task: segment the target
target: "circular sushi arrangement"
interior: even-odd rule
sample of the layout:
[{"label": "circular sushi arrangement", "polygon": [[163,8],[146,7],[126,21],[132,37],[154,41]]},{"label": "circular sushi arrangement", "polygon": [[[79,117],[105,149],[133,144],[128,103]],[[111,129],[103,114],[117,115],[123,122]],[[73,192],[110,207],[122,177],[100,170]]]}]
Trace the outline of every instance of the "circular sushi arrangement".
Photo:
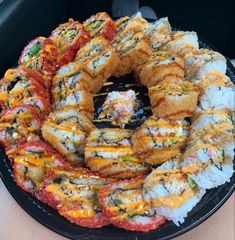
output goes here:
[{"label": "circular sushi arrangement", "polygon": [[[225,57],[219,53],[208,49],[200,49],[196,32],[182,31],[172,31],[168,18],[162,18],[152,23],[147,22],[139,13],[131,17],[125,17],[113,21],[107,13],[100,12],[81,23],[72,19],[58,26],[49,37],[38,37],[31,41],[23,50],[16,68],[7,70],[0,82],[0,142],[3,147],[12,167],[14,180],[18,186],[42,202],[57,210],[59,214],[71,222],[86,228],[100,228],[110,224],[127,230],[147,232],[156,229],[167,221],[171,221],[178,226],[186,220],[189,212],[197,205],[208,190],[229,182],[234,173],[234,122],[235,90],[234,85],[226,73],[227,66]],[[110,77],[120,78],[132,72],[137,84],[147,88],[150,104],[151,116],[142,118],[137,129],[128,127],[135,117],[141,104],[137,93],[132,89],[100,93],[101,87],[111,85]],[[94,100],[100,96],[107,96],[99,108],[98,115]],[[109,127],[99,127],[99,122],[109,122]]]}]

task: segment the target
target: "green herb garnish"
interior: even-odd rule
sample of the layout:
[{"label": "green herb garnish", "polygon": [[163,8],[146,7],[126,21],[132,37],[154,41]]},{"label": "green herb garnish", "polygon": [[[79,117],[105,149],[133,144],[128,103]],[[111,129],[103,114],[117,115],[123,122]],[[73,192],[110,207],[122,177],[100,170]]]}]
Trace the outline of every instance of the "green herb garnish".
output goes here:
[{"label": "green herb garnish", "polygon": [[38,54],[41,48],[41,47],[39,42],[35,43],[37,44],[34,44],[28,53],[29,56],[32,57]]},{"label": "green herb garnish", "polygon": [[188,177],[188,182],[190,186],[191,189],[194,189],[197,185],[194,180],[190,177]]},{"label": "green herb garnish", "polygon": [[95,29],[101,26],[101,21],[96,21],[91,24],[92,29]]}]

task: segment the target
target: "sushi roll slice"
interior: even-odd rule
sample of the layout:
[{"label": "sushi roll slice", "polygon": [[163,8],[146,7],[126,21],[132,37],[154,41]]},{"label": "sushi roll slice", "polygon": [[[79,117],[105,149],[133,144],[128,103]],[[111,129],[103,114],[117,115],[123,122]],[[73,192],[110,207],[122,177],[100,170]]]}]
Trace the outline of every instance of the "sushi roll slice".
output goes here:
[{"label": "sushi roll slice", "polygon": [[51,113],[47,119],[43,124],[42,129],[42,134],[43,138],[47,141],[63,156],[73,165],[82,165],[84,157],[84,149],[86,141],[87,136],[95,127],[86,116],[81,113],[76,109],[71,108],[67,109],[62,109]]},{"label": "sushi roll slice", "polygon": [[76,61],[80,61],[81,62],[86,63],[93,58],[99,55],[106,50],[111,48],[111,43],[105,38],[101,35],[92,39],[83,47],[78,51],[76,57]]},{"label": "sushi roll slice", "polygon": [[185,31],[172,31],[171,35],[171,39],[173,40],[170,41],[162,47],[163,50],[167,50],[171,51],[176,54],[182,57],[183,57],[189,53],[193,52],[197,52],[199,47],[198,38],[197,33],[192,31],[193,32]]},{"label": "sushi roll slice", "polygon": [[180,154],[182,148],[185,146],[187,139],[189,131],[189,124],[184,120],[170,120],[158,118],[154,116],[151,116],[135,131],[132,137],[133,148],[134,154],[144,162],[154,165],[160,164],[167,161],[176,156]]},{"label": "sushi roll slice", "polygon": [[76,92],[81,91],[85,91],[89,93],[91,93],[91,86],[92,82],[91,73],[85,64],[81,63],[73,62],[70,63],[65,65],[61,67],[58,71],[56,75],[53,79],[52,96],[53,103],[54,102],[58,101],[61,99],[62,101],[69,95]]},{"label": "sushi roll slice", "polygon": [[92,38],[98,35],[100,35],[104,36],[107,40],[112,41],[116,33],[116,26],[115,24],[109,15],[105,12],[100,12],[95,15],[93,15],[82,23],[84,27],[89,33]]},{"label": "sushi roll slice", "polygon": [[211,71],[217,71],[225,75],[227,66],[225,57],[219,53],[211,50],[205,49],[201,49],[195,54],[189,54],[185,57],[186,75],[189,78],[193,80],[200,79],[207,73]]},{"label": "sushi roll slice", "polygon": [[234,111],[235,101],[235,89],[234,85],[232,85],[228,84],[223,86],[219,85],[211,85],[204,88],[202,94],[199,99],[199,107],[202,111],[206,111],[210,109],[221,110],[230,111]]},{"label": "sushi roll slice", "polygon": [[233,166],[234,150],[234,142],[230,143],[227,143],[218,147],[208,144],[198,143],[193,146],[189,147],[183,156],[183,160],[181,163],[182,171],[188,174],[189,177],[192,178],[201,189],[209,189],[217,187],[227,182],[229,182],[234,172]]},{"label": "sushi roll slice", "polygon": [[233,120],[233,113],[231,112],[227,112],[216,110],[210,110],[206,112],[201,112],[194,114],[197,115],[193,118],[193,122],[191,126],[189,142],[188,144],[192,146],[197,142],[201,142],[215,145],[220,145],[223,143],[229,142],[233,142],[234,140],[234,134],[235,132]]},{"label": "sushi roll slice", "polygon": [[146,30],[146,34],[151,47],[153,51],[159,50],[157,49],[170,41],[171,39],[171,35],[170,37],[171,31],[171,27],[167,17],[163,18],[161,18],[156,21],[152,23],[149,23],[147,28]]},{"label": "sushi roll slice", "polygon": [[51,107],[49,98],[49,94],[48,90],[46,90],[43,82],[43,78],[32,71],[21,67],[16,69],[9,69],[5,74],[3,79],[1,79],[0,86],[0,103],[2,110],[6,110],[16,106],[24,104],[27,105],[31,105],[37,107],[43,114],[47,115],[51,111]]},{"label": "sushi roll slice", "polygon": [[129,90],[124,92],[119,92],[115,91],[108,93],[108,94],[104,103],[102,107],[102,111],[99,115],[99,119],[107,118],[110,119],[113,125],[117,125],[122,128],[126,127],[125,126],[131,119],[134,114],[134,109],[135,111],[137,104],[136,100],[137,101],[135,93],[133,90]]},{"label": "sushi roll slice", "polygon": [[183,81],[180,83],[163,83],[158,85],[154,87],[149,87],[149,95],[153,114],[159,117],[173,119],[181,119],[192,116],[192,115],[196,108],[199,95],[200,91],[198,87],[192,83],[188,81]]},{"label": "sushi roll slice", "polygon": [[20,144],[23,144],[29,141],[39,139],[38,134],[40,134],[41,125],[43,120],[36,108],[26,105],[21,105],[23,106],[18,106],[10,109],[3,112],[2,116],[0,119],[0,144],[6,149],[6,154],[11,161],[13,160],[13,157]]},{"label": "sushi roll slice", "polygon": [[51,39],[43,37],[38,37],[29,42],[29,43],[24,49],[21,55],[18,63],[27,67],[27,68],[35,70],[46,76],[50,78],[56,73],[57,67],[58,52],[55,44]]},{"label": "sushi roll slice", "polygon": [[128,230],[135,231],[149,232],[149,231],[157,228],[165,222],[165,218],[157,215],[150,208],[146,203],[143,198],[143,192],[142,188],[143,182],[143,177],[139,177],[128,180],[123,180],[109,185],[101,188],[99,191],[99,201],[102,207],[103,212],[114,226]]},{"label": "sushi roll slice", "polygon": [[164,82],[179,81],[184,78],[184,62],[181,58],[176,55],[166,51],[158,51],[151,55],[151,56],[148,61],[144,64],[139,66],[135,69],[135,75],[137,79],[141,84],[146,86],[149,87],[155,86],[159,83]]},{"label": "sushi roll slice", "polygon": [[106,225],[110,224],[109,220],[105,217],[101,210],[98,200],[98,190],[103,186],[109,184],[113,180],[101,177],[96,173],[94,173],[86,169],[80,168],[67,168],[52,168],[44,179],[41,190],[40,189],[39,197],[41,200],[59,211],[59,213],[71,222],[87,228],[99,228]]},{"label": "sushi roll slice", "polygon": [[115,71],[112,75],[118,77],[123,76],[131,72],[137,67],[142,64],[143,64],[148,61],[148,59],[151,54],[151,50],[148,42],[143,32],[137,32],[137,33],[133,35],[130,39],[116,46],[117,51],[119,54],[120,58],[120,62],[119,62]]},{"label": "sushi roll slice", "polygon": [[138,176],[146,173],[149,171],[149,167],[146,165],[139,159],[133,155],[133,151],[131,142],[132,130],[113,128],[104,128],[102,129],[96,129],[90,133],[87,139],[87,143],[85,149],[85,160],[87,165],[91,170],[96,171],[103,175],[108,177],[119,178],[128,178]]},{"label": "sushi roll slice", "polygon": [[93,58],[87,62],[87,66],[92,73],[92,79],[93,77],[92,84],[92,88],[94,92],[94,89],[96,93],[99,92],[103,85],[109,77],[113,74],[116,69],[116,68],[119,63],[119,58],[118,54],[114,48],[110,47],[111,48],[107,48],[104,52],[102,52],[97,56]]},{"label": "sushi roll slice", "polygon": [[90,93],[86,91],[82,90],[78,90],[70,93],[69,94],[64,96],[60,95],[60,98],[55,100],[54,103],[54,110],[58,110],[64,108],[62,109],[74,108],[78,110],[85,115],[88,119],[92,120],[93,118],[94,112],[93,95]]},{"label": "sushi roll slice", "polygon": [[132,38],[136,33],[140,32],[143,34],[145,30],[148,26],[148,22],[142,17],[140,12],[138,12],[138,13],[129,18],[130,17],[123,17],[116,21],[117,31],[117,33],[114,39],[113,40],[113,45],[116,46],[124,43]]},{"label": "sushi roll slice", "polygon": [[193,179],[182,173],[174,170],[168,171],[167,169],[165,172],[162,170],[154,170],[145,178],[143,187],[144,193],[144,199],[151,207],[155,211],[158,216],[162,216],[169,220],[171,220],[178,226],[184,222],[188,214],[196,205],[200,201],[202,197],[205,193],[205,191],[200,189]]},{"label": "sushi roll slice", "polygon": [[68,165],[67,164],[60,155],[57,154],[54,150],[41,140],[36,141],[31,141],[18,147],[16,155],[14,159],[13,172],[14,179],[18,186],[24,190],[31,193],[36,196],[42,185],[43,178],[50,168],[59,166],[63,167]]},{"label": "sushi roll slice", "polygon": [[49,38],[53,40],[55,43],[59,52],[58,63],[59,66],[62,66],[74,60],[75,57],[78,50],[83,46],[90,40],[90,36],[88,32],[86,31],[81,23],[70,18],[68,22],[61,24],[55,29],[52,32]]}]

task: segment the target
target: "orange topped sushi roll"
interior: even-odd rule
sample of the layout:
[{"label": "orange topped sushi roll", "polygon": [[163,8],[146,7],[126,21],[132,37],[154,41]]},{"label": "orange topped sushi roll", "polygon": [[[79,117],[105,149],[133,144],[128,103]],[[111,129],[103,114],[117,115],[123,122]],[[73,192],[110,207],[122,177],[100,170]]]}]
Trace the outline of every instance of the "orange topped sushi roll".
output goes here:
[{"label": "orange topped sushi roll", "polygon": [[44,75],[49,77],[50,78],[56,73],[57,67],[57,63],[58,53],[57,48],[55,44],[51,39],[43,37],[38,37],[29,42],[29,43],[23,50],[19,60],[19,64],[21,64],[27,67],[28,68],[38,71]]},{"label": "orange topped sushi roll", "polygon": [[55,29],[51,33],[50,37],[55,43],[57,47],[59,52],[58,65],[61,66],[70,62],[71,61],[73,61],[75,57],[78,50],[89,41],[90,37],[88,32],[84,29],[83,25],[77,21],[72,20],[74,19],[69,19],[69,21],[65,23],[61,24]]},{"label": "orange topped sushi roll", "polygon": [[105,12],[100,12],[94,15],[93,15],[89,18],[83,22],[83,25],[86,30],[87,31],[88,31],[92,38],[99,35],[103,35],[107,40],[112,41],[116,33],[116,26],[115,24],[109,15]]}]

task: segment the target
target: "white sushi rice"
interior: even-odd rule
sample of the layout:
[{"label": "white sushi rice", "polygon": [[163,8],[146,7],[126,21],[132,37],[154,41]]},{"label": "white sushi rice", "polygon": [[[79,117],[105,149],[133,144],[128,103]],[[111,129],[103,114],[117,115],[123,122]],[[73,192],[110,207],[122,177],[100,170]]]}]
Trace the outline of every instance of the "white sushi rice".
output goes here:
[{"label": "white sushi rice", "polygon": [[184,222],[188,214],[196,205],[201,199],[205,192],[204,190],[200,190],[200,192],[188,200],[187,199],[186,203],[177,208],[172,208],[164,206],[155,208],[156,214],[160,216],[163,216],[169,220],[171,220],[175,223],[174,224],[178,226]]},{"label": "white sushi rice", "polygon": [[[198,164],[202,163],[207,164],[204,168],[201,167],[198,172],[188,174],[197,184],[200,188],[205,189],[209,189],[217,187],[225,183],[225,182],[229,182],[232,176],[234,171],[232,162],[234,155],[233,151],[234,147],[234,143],[230,143],[218,148],[215,147],[211,150],[206,148],[207,145],[204,145],[205,148],[195,148],[195,151],[191,151],[189,148],[190,153],[191,154],[187,155],[187,150],[185,153],[181,165],[183,169],[189,165],[194,163]],[[213,160],[224,158],[223,153],[223,149],[225,157],[229,159],[231,163],[225,163],[221,160],[220,164],[215,164]]]},{"label": "white sushi rice", "polygon": [[235,88],[231,87],[222,86],[222,87],[215,86],[211,86],[207,88],[207,89],[201,97],[200,100],[200,107],[204,110],[214,109],[221,110],[226,110],[226,109],[234,111],[235,107]]},{"label": "white sushi rice", "polygon": [[228,165],[223,164],[222,166],[221,164],[221,169],[219,169],[214,165],[210,165],[206,168],[201,171],[199,172],[201,173],[193,174],[189,174],[189,175],[197,184],[201,189],[209,189],[217,187],[227,182],[230,182],[230,178],[232,177],[234,171],[233,166],[232,164],[226,164]]}]

